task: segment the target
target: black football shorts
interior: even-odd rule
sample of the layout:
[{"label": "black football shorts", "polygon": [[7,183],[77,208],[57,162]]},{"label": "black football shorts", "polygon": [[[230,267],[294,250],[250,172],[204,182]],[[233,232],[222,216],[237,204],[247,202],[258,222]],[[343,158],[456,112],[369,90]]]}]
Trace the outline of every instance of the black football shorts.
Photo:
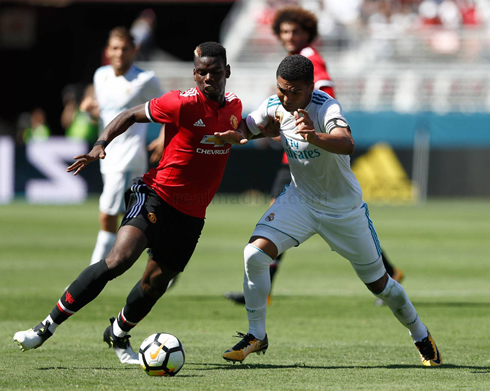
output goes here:
[{"label": "black football shorts", "polygon": [[145,185],[141,177],[132,180],[125,194],[125,198],[127,209],[120,226],[130,225],[138,228],[145,233],[148,240],[149,253],[156,262],[174,271],[183,271],[194,251],[204,225],[204,219],[195,217],[182,213],[168,204],[153,190]]}]

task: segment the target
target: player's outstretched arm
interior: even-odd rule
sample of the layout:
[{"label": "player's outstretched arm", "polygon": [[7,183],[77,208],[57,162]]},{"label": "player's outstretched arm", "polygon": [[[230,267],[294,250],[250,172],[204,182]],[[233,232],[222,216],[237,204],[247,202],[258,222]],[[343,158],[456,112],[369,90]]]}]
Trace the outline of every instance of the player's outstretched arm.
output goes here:
[{"label": "player's outstretched arm", "polygon": [[214,135],[221,140],[227,143],[237,145],[242,145],[246,144],[253,135],[248,128],[245,121],[242,120],[236,130],[230,130],[223,132],[215,132]]},{"label": "player's outstretched arm", "polygon": [[110,122],[99,137],[91,151],[87,154],[81,155],[74,157],[75,162],[67,168],[67,172],[72,172],[76,175],[87,165],[93,161],[106,158],[105,148],[114,138],[123,133],[132,125],[135,123],[149,122],[145,112],[145,105],[143,104],[127,110],[121,113]]}]

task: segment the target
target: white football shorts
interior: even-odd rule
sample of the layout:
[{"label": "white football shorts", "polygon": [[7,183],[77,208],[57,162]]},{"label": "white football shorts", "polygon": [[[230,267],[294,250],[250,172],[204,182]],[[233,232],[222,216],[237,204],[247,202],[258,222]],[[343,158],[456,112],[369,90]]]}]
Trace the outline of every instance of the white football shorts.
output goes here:
[{"label": "white football shorts", "polygon": [[368,208],[366,203],[362,203],[359,208],[342,215],[333,215],[313,209],[292,189],[288,186],[281,196],[277,198],[275,203],[270,207],[257,224],[252,236],[260,236],[269,239],[276,245],[279,254],[292,247],[299,245],[315,234],[319,234],[329,245],[331,249],[350,261],[360,279],[365,283],[371,283],[382,277],[386,271],[382,261],[380,244],[373,224],[369,216]]},{"label": "white football shorts", "polygon": [[99,200],[99,208],[100,212],[113,216],[125,213],[126,209],[124,196],[126,190],[129,185],[130,181],[134,178],[142,175],[141,171],[120,172],[107,174],[102,174],[103,186],[103,190]]}]

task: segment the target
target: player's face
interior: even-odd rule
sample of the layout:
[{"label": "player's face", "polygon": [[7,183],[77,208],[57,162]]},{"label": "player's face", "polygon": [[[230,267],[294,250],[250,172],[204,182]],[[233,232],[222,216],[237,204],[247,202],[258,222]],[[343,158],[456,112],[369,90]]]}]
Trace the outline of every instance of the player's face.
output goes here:
[{"label": "player's face", "polygon": [[277,93],[282,105],[288,112],[293,113],[299,109],[305,109],[310,101],[314,87],[314,83],[308,84],[303,81],[288,81],[279,76],[277,78]]},{"label": "player's face", "polygon": [[109,41],[108,45],[106,49],[106,55],[110,62],[117,76],[124,74],[130,67],[133,61],[136,50],[130,42],[116,37],[112,37]]},{"label": "player's face", "polygon": [[195,59],[194,78],[198,88],[207,98],[222,103],[225,92],[226,80],[231,74],[229,65],[225,65],[223,61],[219,58],[213,57],[200,57]]},{"label": "player's face", "polygon": [[283,22],[280,26],[279,38],[285,48],[289,54],[297,54],[304,48],[308,45],[309,36],[308,32],[307,32],[296,23],[292,22]]}]

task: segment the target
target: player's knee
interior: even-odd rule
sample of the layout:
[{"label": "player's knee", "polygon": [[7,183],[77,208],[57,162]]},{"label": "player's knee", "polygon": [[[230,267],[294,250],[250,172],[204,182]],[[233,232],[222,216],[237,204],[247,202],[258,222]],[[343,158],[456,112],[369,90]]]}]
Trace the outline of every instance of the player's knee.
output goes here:
[{"label": "player's knee", "polygon": [[142,288],[145,295],[149,296],[156,299],[160,298],[165,293],[167,289],[167,285],[159,285],[148,283],[144,283],[144,281],[142,284]]},{"label": "player's knee", "polygon": [[272,260],[268,255],[258,248],[248,243],[244,250],[244,257],[245,267],[246,271],[251,272],[263,272],[269,270],[269,266]]},{"label": "player's knee", "polygon": [[161,273],[158,272],[145,274],[141,281],[142,291],[143,289],[144,294],[149,296],[155,299],[159,299],[160,297],[164,295],[168,288],[170,281],[180,273],[163,267]]},{"label": "player's knee", "polygon": [[111,253],[105,260],[108,268],[113,276],[117,277],[121,275],[125,272],[131,267],[133,263],[126,257],[119,255]]},{"label": "player's knee", "polygon": [[381,278],[371,283],[366,284],[366,285],[371,292],[375,294],[380,294],[385,291],[386,287],[387,289],[389,278],[388,280],[388,275],[385,273]]}]

